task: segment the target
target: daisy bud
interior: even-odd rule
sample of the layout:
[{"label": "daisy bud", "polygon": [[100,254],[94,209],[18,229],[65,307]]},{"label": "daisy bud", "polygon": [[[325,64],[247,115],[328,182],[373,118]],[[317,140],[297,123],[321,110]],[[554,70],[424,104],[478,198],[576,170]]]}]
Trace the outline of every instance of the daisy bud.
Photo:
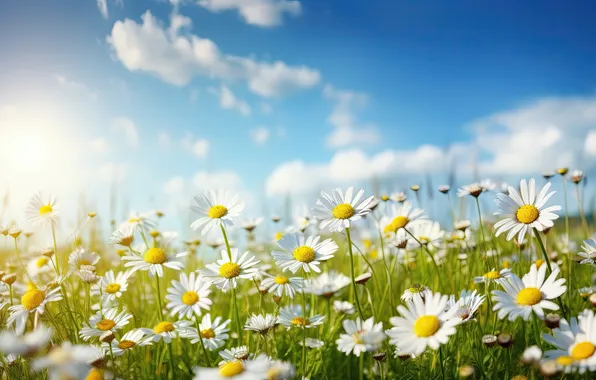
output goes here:
[{"label": "daisy bud", "polygon": [[482,337],[482,341],[485,346],[491,348],[489,347],[493,347],[496,343],[497,341],[497,337],[496,336],[491,334],[487,334]]},{"label": "daisy bud", "polygon": [[3,277],[6,273],[5,272],[0,270],[0,279],[1,281]]},{"label": "daisy bud", "polygon": [[89,218],[93,218],[98,214],[95,212],[88,212],[88,214],[87,214]]},{"label": "daisy bud", "polygon": [[106,331],[106,332],[102,334],[99,338],[100,341],[104,343],[108,343],[112,342],[115,338],[115,334],[111,331]]},{"label": "daisy bud", "polygon": [[560,323],[560,315],[551,313],[546,315],[545,320],[545,325],[550,329],[558,328]]},{"label": "daisy bud", "polygon": [[199,246],[201,245],[201,240],[197,239],[193,240],[192,243],[193,245],[198,247]]},{"label": "daisy bud", "polygon": [[387,201],[389,200],[389,196],[387,194],[383,194],[381,197],[381,200],[386,202]]},{"label": "daisy bud", "polygon": [[118,249],[116,252],[117,255],[121,257],[126,256],[128,252],[127,250],[123,249]]},{"label": "daisy bud", "polygon": [[273,299],[275,303],[279,305],[280,304],[282,299],[281,298],[280,296],[274,296]]},{"label": "daisy bud", "polygon": [[153,231],[150,231],[150,236],[154,238],[156,238],[160,235],[159,231],[155,230],[151,230]]},{"label": "daisy bud", "polygon": [[576,170],[572,172],[571,176],[571,180],[574,184],[578,184],[582,181],[583,177],[583,172],[579,170]]},{"label": "daisy bud", "polygon": [[468,256],[468,255],[464,253],[460,253],[460,255],[459,253],[457,257],[458,259],[458,260],[462,261],[467,260]]},{"label": "daisy bud", "polygon": [[[101,369],[105,368],[106,364],[105,359],[102,357],[98,358],[96,358],[96,359],[88,363],[90,365],[95,368],[100,369]],[[93,369],[92,370],[93,372]]]},{"label": "daisy bud", "polygon": [[386,360],[387,354],[384,352],[375,352],[377,353],[373,353],[372,358],[379,362],[383,362]]},{"label": "daisy bud", "polygon": [[554,176],[556,174],[553,172],[546,172],[542,174],[543,178],[546,180],[548,180]]},{"label": "daisy bud", "polygon": [[266,287],[263,286],[259,287],[259,293],[262,295],[266,294],[268,290],[268,288]]},{"label": "daisy bud", "polygon": [[551,231],[552,227],[548,227],[544,228],[542,232],[546,235]]},{"label": "daisy bud", "polygon": [[596,307],[596,293],[589,295],[589,300],[592,305]]},{"label": "daisy bud", "polygon": [[465,365],[459,368],[459,376],[462,378],[466,378],[470,377],[474,375],[474,367],[470,365]]},{"label": "daisy bud", "polygon": [[230,333],[230,337],[233,339],[238,339],[239,335],[237,334],[239,333],[234,332]]},{"label": "daisy bud", "polygon": [[367,272],[355,278],[354,280],[356,284],[364,285],[365,283],[369,281],[372,276],[372,274],[368,272]]},{"label": "daisy bud", "polygon": [[438,187],[438,191],[444,194],[448,193],[450,189],[450,186],[448,185],[442,185]]},{"label": "daisy bud", "polygon": [[412,191],[416,191],[415,192],[420,190],[420,186],[418,185],[413,185],[409,187]]},{"label": "daisy bud", "polygon": [[10,273],[12,274],[6,274],[2,277],[2,281],[7,284],[10,285],[14,284],[17,278],[16,274]]},{"label": "daisy bud", "polygon": [[545,377],[549,377],[553,376],[557,374],[557,365],[556,361],[552,360],[548,360],[541,363],[540,362],[539,368],[540,374]]},{"label": "daisy bud", "polygon": [[282,219],[278,216],[273,216],[272,219],[273,222],[276,223],[280,221]]},{"label": "daisy bud", "polygon": [[561,167],[556,170],[559,175],[563,176],[567,174],[569,169],[565,167]]},{"label": "daisy bud", "polygon": [[92,265],[81,265],[79,269],[82,271],[96,272],[96,267]]},{"label": "daisy bud", "polygon": [[501,347],[505,348],[509,348],[513,343],[513,336],[510,334],[506,333],[502,333],[497,336],[497,342]]},{"label": "daisy bud", "polygon": [[27,238],[31,237],[33,234],[33,232],[24,232],[24,236]]},{"label": "daisy bud", "polygon": [[81,270],[77,273],[83,282],[90,284],[94,284],[98,282],[99,281],[99,277],[95,275],[95,273],[91,271],[85,270]]},{"label": "daisy bud", "polygon": [[578,288],[578,292],[582,298],[588,298],[592,293],[593,295],[593,289],[590,287],[584,287],[579,289]]},{"label": "daisy bud", "polygon": [[551,253],[550,252],[549,257],[551,261],[555,261],[555,263],[558,259],[558,254],[556,251]]},{"label": "daisy bud", "polygon": [[520,359],[521,363],[525,365],[531,365],[539,363],[542,357],[542,351],[538,346],[534,345],[533,346],[527,347],[524,351]]},{"label": "daisy bud", "polygon": [[22,231],[16,227],[12,227],[9,231],[8,234],[15,239],[17,239],[20,235]]},{"label": "daisy bud", "polygon": [[44,256],[50,258],[54,255],[54,253],[53,249],[47,249],[42,252],[43,257]]},{"label": "daisy bud", "polygon": [[523,375],[516,375],[512,377],[511,380],[527,380],[527,376]]},{"label": "daisy bud", "polygon": [[155,212],[156,216],[159,218],[163,217],[165,215],[161,210],[160,212],[159,210]]},{"label": "daisy bud", "polygon": [[402,353],[398,353],[400,354],[397,354],[397,356],[400,360],[404,361],[409,359],[412,357],[408,354]]}]

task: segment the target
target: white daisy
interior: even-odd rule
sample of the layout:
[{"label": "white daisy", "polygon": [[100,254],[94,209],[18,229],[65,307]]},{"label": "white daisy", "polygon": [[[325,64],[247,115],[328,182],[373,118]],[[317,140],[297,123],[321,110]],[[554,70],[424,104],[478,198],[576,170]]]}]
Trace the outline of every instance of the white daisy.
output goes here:
[{"label": "white daisy", "polygon": [[122,226],[113,232],[110,241],[111,243],[124,246],[126,247],[130,247],[134,241],[135,227],[129,224],[127,224]]},{"label": "white daisy", "polygon": [[263,219],[264,218],[261,217],[257,218],[251,218],[243,220],[241,223],[242,228],[249,232],[250,232],[254,231],[256,227],[262,223]]},{"label": "white daisy", "polygon": [[47,223],[54,226],[58,219],[57,210],[57,203],[55,198],[51,196],[46,196],[39,192],[33,196],[29,202],[27,210],[27,219],[31,221],[32,223],[40,225]]},{"label": "white daisy", "polygon": [[481,276],[474,277],[474,283],[480,283],[484,282],[488,284],[488,283],[493,282],[498,283],[507,278],[511,273],[510,269],[506,268],[499,271],[497,271],[493,267],[490,271]]},{"label": "white daisy", "polygon": [[283,325],[288,329],[292,327],[307,328],[314,328],[319,325],[322,324],[325,317],[320,315],[315,315],[311,317],[305,316],[303,312],[301,307],[296,305],[290,305],[280,310],[279,319],[279,323]]},{"label": "white daisy", "polygon": [[364,194],[364,190],[360,190],[353,199],[353,187],[349,187],[345,193],[339,188],[334,189],[331,195],[321,191],[321,198],[318,199],[317,204],[322,207],[313,208],[312,213],[320,222],[320,228],[323,229],[328,227],[331,232],[335,231],[340,232],[351,226],[351,222],[358,220],[370,212],[370,204],[375,196],[371,196],[358,203]]},{"label": "white daisy", "polygon": [[472,291],[468,290],[461,290],[460,297],[456,302],[454,294],[450,296],[446,307],[446,311],[453,308],[453,318],[461,323],[465,323],[471,320],[474,320],[475,313],[484,301],[486,296],[478,294],[476,290]]},{"label": "white daisy", "polygon": [[300,292],[304,286],[304,279],[300,277],[291,277],[289,278],[281,275],[274,277],[272,276],[263,280],[261,284],[263,287],[267,288],[269,293],[272,293],[280,297],[285,293],[289,298],[293,298],[296,292]]},{"label": "white daisy", "polygon": [[98,337],[102,335],[107,331],[111,331],[114,332],[121,329],[129,323],[129,321],[132,317],[132,315],[123,310],[119,313],[117,308],[113,308],[104,310],[103,314],[99,312],[92,316],[87,323],[84,323],[79,333],[80,336],[86,341],[93,337]]},{"label": "white daisy", "polygon": [[438,349],[441,344],[446,344],[450,336],[456,333],[456,326],[459,322],[453,319],[451,312],[445,312],[445,307],[448,300],[448,296],[442,296],[439,292],[423,298],[415,297],[411,300],[406,302],[407,308],[401,305],[397,307],[398,312],[403,316],[389,318],[394,327],[385,332],[390,338],[390,343],[396,345],[401,352],[412,355],[420,355],[429,347],[434,350]]},{"label": "white daisy", "polygon": [[231,321],[230,319],[222,322],[222,318],[218,316],[212,322],[210,314],[206,313],[203,317],[199,325],[199,330],[193,327],[190,327],[180,332],[180,336],[184,338],[191,339],[191,344],[196,344],[202,339],[205,348],[211,351],[217,350],[225,344],[225,342],[229,337],[229,330],[228,326]]},{"label": "white daisy", "polygon": [[424,220],[424,211],[418,208],[414,209],[410,201],[405,201],[402,203],[393,204],[391,210],[390,216],[381,218],[379,225],[382,231],[388,238],[392,238],[397,233],[404,228],[413,226]]},{"label": "white daisy", "polygon": [[54,271],[52,262],[50,258],[45,256],[38,256],[28,261],[27,266],[27,274],[33,278],[37,278],[41,275],[53,272]]},{"label": "white daisy", "polygon": [[[322,340],[313,338],[306,338],[305,340],[306,346],[307,348],[316,349],[322,348],[325,344],[326,343]],[[304,342],[300,341],[300,345],[303,345],[303,343]]]},{"label": "white daisy", "polygon": [[130,214],[129,219],[122,223],[121,227],[128,226],[132,227],[134,229],[138,229],[144,233],[149,231],[155,229],[156,225],[155,221],[150,218],[151,213],[142,214],[134,212]]},{"label": "white daisy", "polygon": [[270,359],[263,355],[261,355],[253,360],[240,361],[242,360],[226,361],[217,368],[197,368],[195,377],[192,380],[228,380],[232,379],[237,380],[253,380],[272,379],[277,380],[278,378],[269,376],[269,372],[272,367],[272,363]]},{"label": "white daisy", "polygon": [[201,217],[194,221],[190,226],[195,231],[202,228],[201,234],[205,234],[214,227],[220,226],[233,226],[232,218],[237,217],[244,208],[244,203],[239,202],[239,196],[232,197],[226,192],[220,192],[210,191],[206,193],[199,194],[193,198],[198,206],[190,206],[191,210],[201,215]]},{"label": "white daisy", "polygon": [[481,194],[486,191],[490,191],[495,189],[496,184],[489,180],[484,180],[479,183],[475,183],[468,185],[463,186],[458,189],[457,194],[460,198],[468,195],[472,196],[476,198]]},{"label": "white daisy", "polygon": [[363,322],[359,317],[355,321],[349,320],[344,320],[343,325],[345,333],[340,335],[339,339],[335,340],[338,346],[338,350],[348,355],[353,352],[355,356],[359,357],[361,353],[374,351],[379,348],[386,337],[383,331],[383,327],[382,322],[375,324],[373,317],[372,317]]},{"label": "white daisy", "polygon": [[47,347],[51,340],[53,333],[52,328],[46,328],[43,324],[39,324],[32,332],[21,335],[16,334],[14,331],[8,330],[0,332],[0,352],[9,355],[20,355],[30,357]]},{"label": "white daisy", "polygon": [[338,248],[337,244],[331,239],[327,239],[319,243],[320,236],[311,236],[307,238],[300,232],[296,232],[283,235],[281,239],[277,241],[278,246],[285,251],[273,251],[272,255],[275,261],[276,265],[284,271],[289,269],[293,274],[302,269],[306,272],[314,271],[320,273],[319,265],[321,261],[325,261],[331,258]]},{"label": "white daisy", "polygon": [[108,352],[109,352],[110,348],[110,344],[114,356],[120,356],[130,350],[135,348],[152,344],[152,340],[145,339],[145,332],[142,328],[138,328],[129,331],[123,335],[121,339],[113,339],[110,343],[106,343],[102,344],[102,348]]},{"label": "white daisy", "polygon": [[226,291],[231,288],[236,288],[238,279],[249,279],[253,278],[258,270],[255,266],[261,261],[255,259],[255,256],[249,255],[248,250],[238,259],[238,248],[231,248],[231,261],[226,250],[221,250],[221,259],[214,263],[206,265],[206,269],[200,271],[206,280],[210,281],[218,287],[216,288]]},{"label": "white daisy", "polygon": [[185,266],[181,259],[189,254],[186,252],[182,252],[172,256],[168,256],[165,251],[161,248],[154,247],[147,250],[143,256],[129,255],[122,257],[122,261],[128,261],[125,265],[125,267],[131,267],[131,274],[139,270],[148,271],[151,278],[156,275],[159,277],[163,277],[164,273],[164,267],[180,271]]},{"label": "white daisy", "polygon": [[354,306],[351,302],[335,300],[333,303],[333,308],[335,312],[348,315],[354,314],[355,310]]},{"label": "white daisy", "polygon": [[247,320],[244,329],[247,330],[257,332],[261,334],[266,334],[274,328],[278,322],[278,318],[272,314],[258,315],[252,314]]},{"label": "white daisy", "polygon": [[498,236],[502,233],[508,231],[507,240],[511,240],[516,234],[518,241],[523,241],[526,234],[534,228],[539,231],[541,231],[554,225],[553,220],[557,219],[559,215],[552,213],[561,209],[561,206],[552,206],[544,208],[545,204],[556,191],[547,193],[551,186],[550,182],[545,185],[540,192],[536,196],[536,188],[535,181],[532,177],[528,184],[525,179],[521,179],[520,186],[521,197],[516,189],[510,186],[508,195],[499,193],[494,201],[500,210],[494,213],[496,215],[502,215],[506,217],[495,224],[496,236]]},{"label": "white daisy", "polygon": [[427,286],[420,284],[414,284],[409,288],[405,290],[401,297],[402,301],[410,301],[416,298],[425,298],[432,295],[432,291]]},{"label": "white daisy", "polygon": [[178,337],[180,331],[185,331],[189,329],[193,322],[186,320],[181,320],[173,322],[166,321],[158,322],[153,329],[145,328],[141,328],[145,334],[145,339],[150,340],[156,343],[162,340],[166,343],[171,343],[172,339]]},{"label": "white daisy", "polygon": [[98,254],[93,252],[86,251],[83,247],[77,247],[69,256],[68,261],[70,269],[74,271],[78,271],[82,265],[87,265],[87,266],[91,265],[95,266],[99,262],[100,258]]},{"label": "white daisy", "polygon": [[[430,248],[431,247],[438,248],[442,241],[445,234],[445,231],[441,229],[439,222],[427,221],[413,225],[411,230],[407,230],[422,244]],[[408,239],[408,246],[413,249],[420,246],[417,241],[413,239]]]},{"label": "white daisy", "polygon": [[219,352],[219,354],[223,360],[218,365],[222,365],[227,362],[232,362],[237,360],[244,361],[249,359],[251,355],[248,350],[247,346],[241,346],[239,347],[233,347],[229,349],[225,349]]},{"label": "white daisy", "polygon": [[45,369],[49,369],[49,380],[75,379],[81,379],[85,378],[91,369],[90,363],[97,358],[97,349],[91,346],[85,345],[73,345],[67,341],[60,346],[57,346],[50,350],[47,355],[34,361],[31,366],[34,371],[40,371]]},{"label": "white daisy", "polygon": [[16,324],[15,329],[19,335],[24,332],[29,314],[34,313],[41,316],[45,311],[45,307],[48,302],[55,302],[61,300],[60,287],[56,287],[56,288],[49,290],[35,288],[25,292],[21,298],[21,304],[19,305],[12,306],[7,310],[11,311],[6,324],[11,325]]},{"label": "white daisy", "polygon": [[545,281],[546,269],[548,268],[544,265],[537,269],[535,264],[532,264],[530,271],[521,279],[512,273],[505,280],[500,282],[505,291],[495,290],[492,292],[494,305],[493,310],[498,312],[498,317],[502,319],[509,315],[509,321],[513,321],[520,316],[525,320],[529,320],[533,311],[540,319],[544,319],[544,313],[543,309],[554,310],[558,310],[559,306],[551,301],[565,293],[567,287],[563,284],[567,281],[563,278],[556,280],[556,278],[560,272],[559,268],[555,268]]},{"label": "white daisy", "polygon": [[593,238],[584,241],[582,246],[583,252],[579,252],[578,255],[584,259],[579,264],[595,264],[596,260],[596,240]]},{"label": "white daisy", "polygon": [[201,275],[194,272],[187,276],[184,272],[180,274],[180,281],[172,280],[172,287],[168,288],[168,293],[165,298],[170,301],[166,306],[172,316],[178,315],[178,318],[191,318],[191,315],[202,316],[202,309],[209,311],[212,301],[208,298],[211,292],[210,287],[211,283],[204,281]]},{"label": "white daisy", "polygon": [[98,283],[91,288],[91,294],[95,296],[96,295],[102,294],[102,303],[107,304],[107,303],[116,301],[128,288],[128,279],[131,273],[127,271],[121,271],[115,276],[113,270],[109,270],[100,279]]}]

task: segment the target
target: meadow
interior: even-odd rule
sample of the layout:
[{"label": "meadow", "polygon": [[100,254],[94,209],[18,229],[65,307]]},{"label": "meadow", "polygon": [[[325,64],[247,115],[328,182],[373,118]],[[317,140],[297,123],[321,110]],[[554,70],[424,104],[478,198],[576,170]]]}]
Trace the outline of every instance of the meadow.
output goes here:
[{"label": "meadow", "polygon": [[[584,214],[581,196],[585,179],[582,172],[564,169],[509,185],[485,181],[459,187],[441,186],[431,191],[447,205],[447,222],[432,221],[424,210],[432,201],[421,202],[421,186],[413,185],[407,192],[374,194],[352,187],[324,191],[300,214],[289,217],[246,218],[241,198],[223,190],[200,193],[191,201],[193,220],[186,231],[167,231],[159,226],[164,213],[157,211],[131,215],[128,220],[112,221],[110,234],[102,233],[97,222],[103,216],[90,209],[71,234],[58,233],[61,201],[39,192],[23,212],[35,228],[30,231],[9,223],[1,226],[0,319],[0,372],[3,379],[297,379],[484,379],[591,378],[596,368],[596,294],[592,288],[596,251],[596,241],[591,238],[593,226]],[[563,181],[565,203],[558,206],[552,200],[551,181]],[[30,243],[39,231],[52,235],[51,244],[42,248]],[[462,219],[459,205],[466,202],[474,218]],[[570,202],[578,203],[579,215],[568,215]],[[482,208],[480,200],[494,203],[496,212]],[[191,230],[196,238],[181,240]]]}]

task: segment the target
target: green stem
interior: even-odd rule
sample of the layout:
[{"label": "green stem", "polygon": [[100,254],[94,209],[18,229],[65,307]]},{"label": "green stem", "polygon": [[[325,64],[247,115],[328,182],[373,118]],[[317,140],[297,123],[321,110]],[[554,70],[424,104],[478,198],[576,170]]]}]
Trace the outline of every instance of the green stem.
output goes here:
[{"label": "green stem", "polygon": [[435,269],[436,273],[437,281],[440,289],[441,287],[442,289],[441,275],[437,264],[432,253],[425,244],[422,244],[408,229],[404,228],[407,234],[411,236],[426,252],[429,256],[430,257]]},{"label": "green stem", "polygon": [[350,257],[351,280],[356,304],[361,320],[364,321],[364,316],[360,305],[355,279],[355,274],[353,258],[352,242],[351,237],[350,230],[349,226],[346,230],[346,235],[348,243],[348,249]]},{"label": "green stem", "polygon": [[60,273],[59,257],[59,253],[57,249],[57,243],[54,223],[52,223],[51,226],[52,237],[53,241],[54,255],[56,262],[55,266],[56,268],[57,275],[60,276],[61,271]]},{"label": "green stem", "polygon": [[22,260],[20,255],[20,251],[18,247],[17,239],[15,238],[14,237],[15,248],[16,254],[19,261],[26,275],[29,280],[29,282],[33,283],[33,281],[28,272],[27,268],[24,264]]},{"label": "green stem", "polygon": [[195,321],[196,326],[198,335],[202,350],[206,359],[209,368],[212,364],[211,363],[210,357],[206,349],[202,338],[201,335],[198,318]]},{"label": "green stem", "polygon": [[159,276],[156,275],[157,292],[158,304],[161,317],[162,321],[164,318],[163,308],[162,305],[161,294],[160,285]]},{"label": "green stem", "polygon": [[441,372],[442,378],[443,380],[445,379],[444,362],[443,352],[443,348],[441,345],[439,348],[439,357]]}]

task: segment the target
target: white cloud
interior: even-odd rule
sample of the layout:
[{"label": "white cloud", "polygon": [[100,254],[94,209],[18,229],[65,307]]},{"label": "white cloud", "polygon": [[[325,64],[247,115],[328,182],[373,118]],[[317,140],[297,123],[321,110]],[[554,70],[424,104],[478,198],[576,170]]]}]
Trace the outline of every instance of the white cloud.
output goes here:
[{"label": "white cloud", "polygon": [[184,189],[185,183],[185,182],[184,178],[179,176],[175,176],[166,181],[163,187],[164,192],[168,195],[173,196],[181,195]]},{"label": "white cloud", "polygon": [[330,85],[326,85],[323,91],[324,95],[335,102],[333,110],[327,120],[329,124],[333,127],[333,131],[327,138],[326,143],[328,147],[336,149],[353,145],[371,145],[380,141],[380,134],[374,124],[359,124],[355,115],[354,110],[365,106],[368,99],[366,95],[359,92],[339,90]]},{"label": "white cloud", "polygon": [[106,139],[101,137],[93,139],[90,143],[90,146],[91,150],[97,153],[103,153],[107,152],[109,147]]},{"label": "white cloud", "polygon": [[269,103],[265,102],[261,102],[260,106],[262,115],[263,114],[266,115],[271,113],[273,109],[271,105]]},{"label": "white cloud", "polygon": [[205,158],[208,154],[210,146],[210,144],[208,140],[204,139],[199,139],[193,143],[192,150],[192,152],[196,157],[201,158]]},{"label": "white cloud", "polygon": [[120,163],[108,162],[103,164],[98,168],[97,173],[97,178],[103,181],[110,182],[123,182],[126,178],[128,174],[129,170],[129,165],[125,163]]},{"label": "white cloud", "polygon": [[53,76],[55,80],[61,87],[66,88],[84,95],[94,100],[98,98],[98,94],[83,83],[70,80],[62,75],[57,74]]},{"label": "white cloud", "polygon": [[220,12],[230,10],[237,10],[246,23],[262,27],[272,27],[282,24],[284,14],[288,14],[294,16],[300,15],[301,11],[301,5],[299,1],[287,0],[199,0],[197,4],[213,12]]},{"label": "white cloud", "polygon": [[320,81],[321,76],[318,71],[305,66],[290,66],[280,61],[270,62],[258,61],[253,58],[230,55],[222,53],[213,41],[190,34],[181,34],[179,28],[180,23],[172,24],[168,30],[163,27],[149,10],[142,15],[142,23],[129,19],[115,22],[107,41],[116,56],[129,71],[138,71],[150,73],[169,83],[182,86],[188,84],[194,76],[201,75],[211,78],[227,81],[243,81],[253,93],[266,97],[272,97],[295,91],[315,87]]},{"label": "white cloud", "polygon": [[115,132],[120,134],[124,136],[128,141],[131,145],[136,146],[139,140],[139,136],[137,127],[134,122],[130,119],[126,117],[119,117],[112,120],[111,123],[112,128]]},{"label": "white cloud", "polygon": [[192,182],[195,188],[199,190],[220,189],[224,189],[230,191],[236,190],[242,185],[242,181],[239,175],[233,171],[223,171],[215,172],[199,171],[193,176]]},{"label": "white cloud", "polygon": [[168,133],[164,131],[163,131],[158,134],[157,138],[158,142],[158,146],[163,149],[169,149],[171,145],[171,139]]},{"label": "white cloud", "polygon": [[212,88],[212,92],[220,97],[220,106],[224,109],[229,109],[234,110],[245,116],[250,115],[252,111],[250,106],[246,102],[242,100],[237,98],[231,90],[226,86],[222,85],[219,90],[213,89]]},{"label": "white cloud", "polygon": [[264,127],[257,127],[259,128],[252,129],[249,133],[250,137],[256,144],[261,145],[265,144],[269,138],[270,136],[270,130]]},{"label": "white cloud", "polygon": [[584,149],[587,155],[592,156],[596,156],[596,130],[590,130],[587,135],[585,140]]},{"label": "white cloud", "polygon": [[103,18],[108,19],[109,14],[108,13],[108,9],[107,0],[96,0],[97,6]]}]

